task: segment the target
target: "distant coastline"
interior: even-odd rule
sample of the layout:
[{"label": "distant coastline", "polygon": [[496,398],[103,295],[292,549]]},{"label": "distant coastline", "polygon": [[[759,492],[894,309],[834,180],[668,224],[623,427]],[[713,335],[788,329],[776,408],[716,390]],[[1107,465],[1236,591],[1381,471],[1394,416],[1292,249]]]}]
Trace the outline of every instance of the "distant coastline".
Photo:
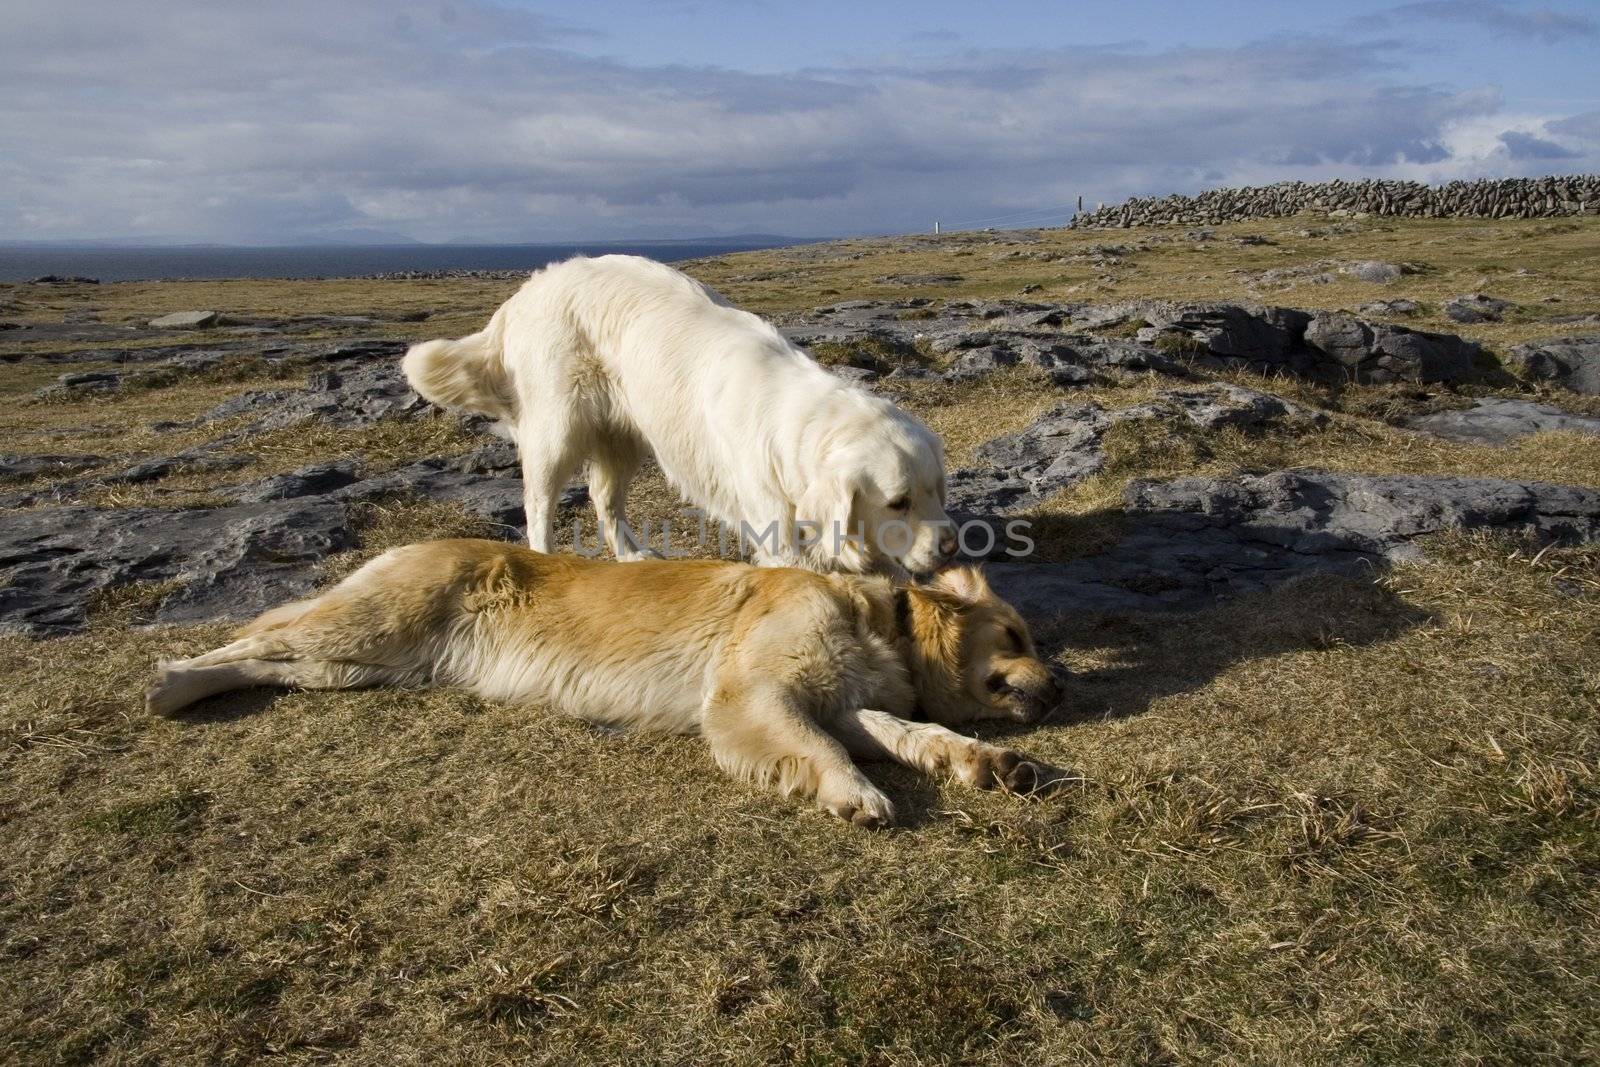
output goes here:
[{"label": "distant coastline", "polygon": [[576,254],[625,253],[643,255],[667,262],[809,242],[805,239],[770,235],[753,235],[747,238],[522,245],[334,245],[263,247],[203,246],[168,246],[0,245],[0,282],[18,282],[49,275],[90,277],[105,282],[144,280],[355,277],[412,271],[527,271]]}]

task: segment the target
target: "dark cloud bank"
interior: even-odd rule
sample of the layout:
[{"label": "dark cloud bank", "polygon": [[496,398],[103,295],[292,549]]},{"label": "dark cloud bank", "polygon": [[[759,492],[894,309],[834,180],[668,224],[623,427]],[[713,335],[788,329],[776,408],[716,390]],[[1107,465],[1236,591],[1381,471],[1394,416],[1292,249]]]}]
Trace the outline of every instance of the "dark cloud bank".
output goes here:
[{"label": "dark cloud bank", "polygon": [[[0,239],[140,235],[234,241],[291,241],[360,231],[499,241],[623,237],[760,230],[804,235],[918,228],[1070,203],[1191,189],[1207,184],[1383,174],[1429,179],[1594,169],[1600,155],[1595,115],[1506,116],[1494,91],[1406,84],[1395,76],[1394,45],[1295,37],[1234,48],[1006,50],[770,75],[706,68],[630,66],[578,53],[595,41],[582,29],[478,3],[79,5],[21,0],[0,39],[0,188]],[[1417,3],[1392,17],[1501,18],[1503,4]],[[1538,19],[1507,32],[1547,33]]]}]

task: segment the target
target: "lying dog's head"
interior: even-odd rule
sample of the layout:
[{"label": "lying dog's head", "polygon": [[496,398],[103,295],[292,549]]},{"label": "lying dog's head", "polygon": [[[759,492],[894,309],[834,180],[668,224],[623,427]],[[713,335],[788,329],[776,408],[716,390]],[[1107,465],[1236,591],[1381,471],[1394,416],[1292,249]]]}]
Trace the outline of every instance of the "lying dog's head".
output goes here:
[{"label": "lying dog's head", "polygon": [[[799,503],[798,518],[818,525],[822,553],[840,570],[862,572],[890,560],[914,576],[927,576],[950,559],[958,547],[954,525],[945,511],[946,482],[942,446],[937,436],[912,417],[891,407],[887,410],[873,409],[872,417],[851,423],[840,444],[828,451],[827,473],[812,486]],[[860,539],[859,544],[845,539],[844,534]]]},{"label": "lying dog's head", "polygon": [[1060,703],[1062,690],[1050,668],[1039,659],[1027,625],[1019,614],[992,592],[980,570],[966,567],[944,570],[929,586],[909,588],[911,667],[923,711],[936,722],[950,724],[982,719],[1000,719],[1033,723]]}]

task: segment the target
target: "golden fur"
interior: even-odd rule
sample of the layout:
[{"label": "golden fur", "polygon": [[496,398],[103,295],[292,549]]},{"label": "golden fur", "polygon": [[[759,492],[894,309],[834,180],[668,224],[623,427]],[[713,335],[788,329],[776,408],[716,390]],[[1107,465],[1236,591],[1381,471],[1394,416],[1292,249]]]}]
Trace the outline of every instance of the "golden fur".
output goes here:
[{"label": "golden fur", "polygon": [[[490,699],[550,704],[564,712],[607,726],[703,734],[717,763],[730,773],[786,794],[801,795],[851,822],[875,827],[893,820],[892,803],[854,766],[851,756],[895,760],[931,773],[949,772],[970,785],[1030,792],[1060,778],[1055,769],[948,730],[948,726],[985,718],[1030,721],[1054,705],[1061,693],[1017,613],[992,593],[976,569],[947,570],[928,587],[897,587],[886,579],[711,561],[613,562],[539,553],[497,541],[451,540],[407,546],[380,556],[321,596],[271,610],[246,626],[224,648],[187,660],[162,662],[146,697],[151,711],[167,715],[216,692],[258,685],[337,689],[373,685],[462,686]],[[909,721],[918,710],[932,722]]]}]

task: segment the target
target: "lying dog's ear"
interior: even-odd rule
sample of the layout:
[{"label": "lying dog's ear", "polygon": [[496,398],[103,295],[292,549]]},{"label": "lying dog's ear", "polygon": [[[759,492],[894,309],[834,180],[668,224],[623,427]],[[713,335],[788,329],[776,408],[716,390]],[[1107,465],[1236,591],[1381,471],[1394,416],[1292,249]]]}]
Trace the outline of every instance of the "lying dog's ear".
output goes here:
[{"label": "lying dog's ear", "polygon": [[975,603],[990,595],[990,588],[984,575],[978,567],[967,566],[948,568],[939,572],[932,581],[933,586],[949,593],[966,602]]}]

